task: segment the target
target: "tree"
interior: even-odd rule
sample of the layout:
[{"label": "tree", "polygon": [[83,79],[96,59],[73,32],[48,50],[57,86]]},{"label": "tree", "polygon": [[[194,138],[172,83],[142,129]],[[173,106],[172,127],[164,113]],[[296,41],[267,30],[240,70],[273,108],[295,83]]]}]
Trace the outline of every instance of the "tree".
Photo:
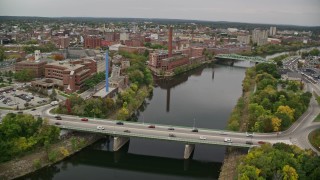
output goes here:
[{"label": "tree", "polygon": [[0,48],[0,61],[2,61],[6,59],[5,52],[4,54],[4,50],[1,46]]},{"label": "tree", "polygon": [[28,69],[22,69],[24,70],[18,71],[14,74],[14,77],[17,81],[24,82],[30,81],[34,78],[34,74],[32,70]]},{"label": "tree", "polygon": [[54,56],[53,54],[53,59],[57,61],[60,61],[64,59],[64,56],[61,54],[55,54]]},{"label": "tree", "polygon": [[299,176],[294,168],[288,165],[285,165],[283,168],[283,180],[297,180]]},{"label": "tree", "polygon": [[275,117],[274,116],[271,120],[273,128],[273,131],[276,132],[280,131],[281,121],[279,118]]},{"label": "tree", "polygon": [[56,100],[57,93],[56,93],[55,89],[52,89],[52,93],[50,95],[50,99],[52,100]]}]

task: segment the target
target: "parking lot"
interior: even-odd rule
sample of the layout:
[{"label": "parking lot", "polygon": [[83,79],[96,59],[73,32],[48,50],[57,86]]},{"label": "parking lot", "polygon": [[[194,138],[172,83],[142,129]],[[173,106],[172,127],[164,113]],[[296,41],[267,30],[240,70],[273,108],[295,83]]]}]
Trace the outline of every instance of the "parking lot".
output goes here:
[{"label": "parking lot", "polygon": [[15,91],[12,90],[8,91],[0,93],[0,107],[9,108],[16,108],[18,105],[19,109],[24,109],[26,108],[25,106],[27,102],[29,108],[32,107],[47,104],[51,101],[50,100],[49,98],[42,98],[37,95],[23,91],[24,90],[17,90]]}]

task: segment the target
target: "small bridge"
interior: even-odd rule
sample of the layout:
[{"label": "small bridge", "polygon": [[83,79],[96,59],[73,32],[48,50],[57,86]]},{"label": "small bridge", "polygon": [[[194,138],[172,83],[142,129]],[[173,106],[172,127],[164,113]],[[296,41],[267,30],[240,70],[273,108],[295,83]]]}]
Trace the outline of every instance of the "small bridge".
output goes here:
[{"label": "small bridge", "polygon": [[249,56],[243,56],[235,54],[219,54],[215,56],[215,58],[220,59],[227,59],[234,60],[245,61],[249,61],[259,63],[268,62],[267,60],[261,57],[257,56],[253,57]]}]

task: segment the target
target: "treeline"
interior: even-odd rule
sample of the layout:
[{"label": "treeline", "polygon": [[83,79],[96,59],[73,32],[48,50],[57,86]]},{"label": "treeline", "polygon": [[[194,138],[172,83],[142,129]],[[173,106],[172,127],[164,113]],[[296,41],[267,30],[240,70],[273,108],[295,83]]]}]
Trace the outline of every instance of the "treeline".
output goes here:
[{"label": "treeline", "polygon": [[[246,131],[263,132],[276,132],[285,130],[289,127],[307,110],[312,94],[309,92],[302,92],[303,86],[302,82],[288,81],[284,81],[278,80],[280,76],[277,71],[276,65],[274,64],[261,63],[254,67],[248,69],[243,83],[243,92],[245,93],[253,90],[253,84],[256,84],[254,93],[250,95],[249,100],[244,105],[244,99],[240,98],[230,118],[228,125],[229,130],[239,131],[241,124],[241,117],[246,116],[247,121],[246,123]],[[245,116],[243,112],[244,107],[248,107]]]},{"label": "treeline", "polygon": [[0,124],[0,162],[8,161],[12,159],[17,156],[22,155],[29,151],[33,150],[40,147],[46,147],[59,139],[60,130],[58,127],[49,125],[47,121],[40,118],[35,119],[32,115],[18,114],[8,113],[2,120],[2,124]]},{"label": "treeline", "polygon": [[153,44],[149,42],[145,42],[147,43],[144,43],[144,46],[148,48],[155,49],[166,49],[169,47],[165,46],[164,46],[160,44]]},{"label": "treeline", "polygon": [[289,51],[296,51],[302,48],[310,47],[314,46],[318,46],[320,44],[310,44],[306,45],[301,42],[296,42],[288,45],[276,44],[268,44],[259,46],[255,46],[253,50],[250,52],[245,52],[241,53],[241,55],[250,56],[264,55],[268,55],[282,52]]},{"label": "treeline", "polygon": [[310,51],[308,52],[303,52],[302,51],[301,56],[303,59],[308,56],[320,56],[320,50],[315,48]]},{"label": "treeline", "polygon": [[104,80],[105,80],[106,75],[105,72],[105,71],[103,72],[99,72],[94,75],[93,76],[89,78],[84,81],[84,86],[82,88],[83,92],[84,91],[88,89],[92,88],[96,85]]},{"label": "treeline", "polygon": [[51,43],[48,43],[48,44],[37,46],[32,46],[34,45],[28,46],[24,46],[23,49],[25,52],[31,54],[29,53],[34,53],[35,50],[40,50],[42,52],[49,52],[56,51],[57,49],[55,45]]},{"label": "treeline", "polygon": [[243,180],[256,179],[276,179],[293,180],[300,179],[304,180],[315,179],[313,180],[319,179],[320,175],[320,157],[318,156],[310,150],[302,150],[296,146],[292,145],[288,145],[281,143],[273,144],[273,148],[270,144],[265,144],[258,148],[254,148],[242,159],[241,163],[237,166],[238,174],[237,179]]}]

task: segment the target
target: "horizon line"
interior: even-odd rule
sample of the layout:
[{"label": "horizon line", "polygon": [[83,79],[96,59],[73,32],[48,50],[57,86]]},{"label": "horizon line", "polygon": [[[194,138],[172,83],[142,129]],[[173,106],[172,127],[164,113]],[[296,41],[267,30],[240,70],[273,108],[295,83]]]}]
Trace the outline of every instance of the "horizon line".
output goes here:
[{"label": "horizon line", "polygon": [[233,21],[219,20],[215,21],[211,20],[207,20],[189,19],[184,19],[158,18],[152,18],[134,17],[105,17],[99,16],[101,17],[95,16],[97,17],[91,16],[24,16],[0,15],[0,17],[22,17],[35,18],[33,17],[42,18],[106,18],[125,19],[145,19],[164,20],[174,20],[187,21],[191,21],[210,22],[220,22],[231,23],[250,24],[270,25],[287,26],[307,27],[309,27],[320,28],[320,25],[313,25],[315,26],[307,25],[302,25],[286,24],[268,23],[261,23],[255,22],[257,23],[251,22],[241,22]]}]

